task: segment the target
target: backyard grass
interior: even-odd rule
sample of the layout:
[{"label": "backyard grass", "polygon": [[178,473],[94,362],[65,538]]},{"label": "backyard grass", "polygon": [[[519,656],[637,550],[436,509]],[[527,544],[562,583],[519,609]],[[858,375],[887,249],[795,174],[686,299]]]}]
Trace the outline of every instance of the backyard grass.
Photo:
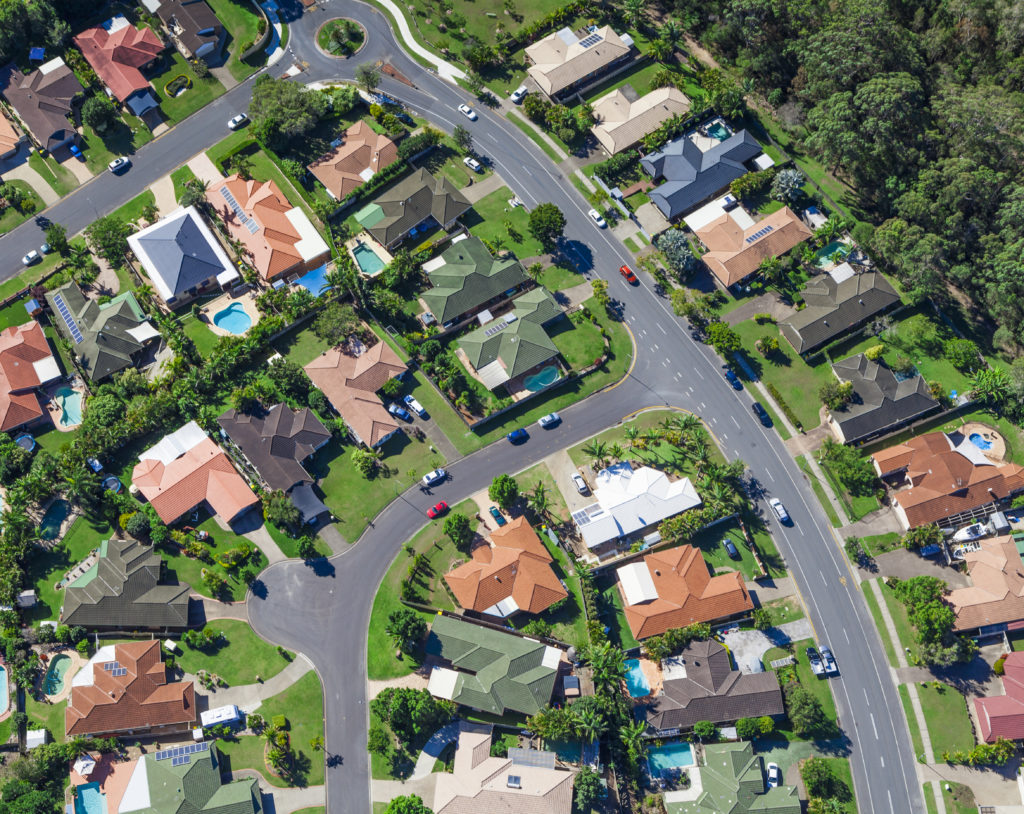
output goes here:
[{"label": "backyard grass", "polygon": [[58,196],[62,197],[78,186],[77,180],[71,171],[67,169],[50,156],[42,157],[37,150],[33,150],[29,153],[28,165],[39,173]]},{"label": "backyard grass", "polygon": [[877,631],[889,662],[891,666],[897,667],[898,663],[895,654],[895,645],[892,641],[885,626],[875,594],[867,582],[862,582],[862,589],[865,602],[873,619]]},{"label": "backyard grass", "polygon": [[831,525],[835,528],[840,528],[843,524],[830,500],[828,498],[823,487],[818,479],[812,471],[807,461],[803,455],[797,455],[795,460],[799,467],[806,477],[828,518]]},{"label": "backyard grass", "polygon": [[209,627],[222,632],[226,638],[216,646],[202,651],[193,648],[181,641],[177,642],[182,654],[176,656],[176,664],[186,672],[194,675],[201,669],[219,675],[231,686],[255,683],[257,675],[264,681],[279,673],[288,664],[288,660],[278,653],[276,647],[261,639],[244,620],[218,619],[210,622]]},{"label": "backyard grass", "polygon": [[505,117],[509,120],[535,143],[550,160],[557,164],[562,161],[564,157],[557,152],[533,127],[517,114],[512,112],[508,112]]},{"label": "backyard grass", "polygon": [[44,208],[42,200],[37,192],[25,181],[18,179],[7,179],[7,183],[24,193],[25,199],[22,205],[18,207],[12,206],[7,206],[0,215],[0,235],[7,233]]},{"label": "backyard grass", "polygon": [[966,705],[965,697],[951,686],[937,681],[932,681],[916,685],[936,761],[941,760],[944,753],[959,750],[967,751],[976,745],[970,717]]},{"label": "backyard grass", "polygon": [[[897,687],[908,725],[909,732],[910,732],[914,753],[918,762],[925,762],[924,747],[920,732],[910,699],[907,685],[901,684]],[[929,796],[928,788],[926,785],[926,797]]]},{"label": "backyard grass", "polygon": [[50,733],[52,742],[63,743],[65,739],[65,724],[64,713],[67,700],[52,704],[34,700],[30,693],[26,693],[25,702],[25,711],[28,716],[28,729],[35,729],[40,728],[47,729]]},{"label": "backyard grass", "polygon": [[633,635],[624,614],[621,594],[614,573],[609,575],[607,572],[596,579],[596,588],[600,598],[598,612],[602,623],[605,627],[610,641],[622,649],[627,650],[638,647],[639,643]]},{"label": "backyard grass", "polygon": [[585,319],[575,323],[568,317],[564,316],[547,327],[548,334],[571,369],[578,371],[592,364],[602,356],[604,349],[604,343],[599,327]]},{"label": "backyard grass", "polygon": [[193,180],[197,177],[188,165],[184,165],[171,173],[171,178],[174,188],[175,201],[180,200],[185,188],[185,184],[189,181]]},{"label": "backyard grass", "polygon": [[539,241],[530,234],[528,227],[528,214],[524,207],[509,207],[508,200],[514,196],[509,187],[503,187],[482,198],[463,216],[462,221],[472,234],[494,245],[495,241],[500,239],[505,248],[510,250],[521,260],[543,254],[543,249]]}]

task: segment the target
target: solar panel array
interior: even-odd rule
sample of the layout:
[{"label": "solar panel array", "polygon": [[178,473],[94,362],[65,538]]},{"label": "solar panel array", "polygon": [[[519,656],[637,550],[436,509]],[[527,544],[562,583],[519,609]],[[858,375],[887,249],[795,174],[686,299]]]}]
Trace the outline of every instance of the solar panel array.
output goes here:
[{"label": "solar panel array", "polygon": [[253,219],[247,216],[225,184],[219,190],[229,205],[241,224],[245,226],[251,234],[255,234],[259,229],[259,224]]},{"label": "solar panel array", "polygon": [[58,293],[53,295],[53,300],[58,312],[64,321],[75,344],[81,343],[84,338],[76,321],[72,315],[61,294]]},{"label": "solar panel array", "polygon": [[209,747],[209,742],[199,742],[170,748],[156,752],[155,757],[157,761],[168,759],[172,759],[172,766],[179,765],[189,762],[191,754],[207,751]]},{"label": "solar panel array", "polygon": [[121,667],[118,661],[111,661],[103,664],[103,670],[109,672]]},{"label": "solar panel array", "polygon": [[599,34],[590,34],[578,43],[584,48],[588,48],[602,41],[603,37]]},{"label": "solar panel array", "polygon": [[534,749],[510,748],[508,751],[508,756],[511,760],[513,766],[519,766],[552,769],[552,771],[555,767],[555,760],[556,756],[554,752]]},{"label": "solar panel array", "polygon": [[484,335],[488,338],[496,334],[505,328],[509,324],[503,320],[495,325],[490,327],[485,330]]},{"label": "solar panel array", "polygon": [[746,238],[745,242],[748,244],[752,243],[771,232],[774,226],[768,225],[752,235]]}]

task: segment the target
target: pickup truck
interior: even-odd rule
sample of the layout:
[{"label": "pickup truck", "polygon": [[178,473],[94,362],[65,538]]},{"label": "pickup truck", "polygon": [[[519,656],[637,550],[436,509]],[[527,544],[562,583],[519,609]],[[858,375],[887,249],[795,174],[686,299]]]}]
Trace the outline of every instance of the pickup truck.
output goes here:
[{"label": "pickup truck", "polygon": [[838,669],[836,661],[830,649],[826,646],[820,646],[820,653],[825,673],[830,676],[838,675]]}]

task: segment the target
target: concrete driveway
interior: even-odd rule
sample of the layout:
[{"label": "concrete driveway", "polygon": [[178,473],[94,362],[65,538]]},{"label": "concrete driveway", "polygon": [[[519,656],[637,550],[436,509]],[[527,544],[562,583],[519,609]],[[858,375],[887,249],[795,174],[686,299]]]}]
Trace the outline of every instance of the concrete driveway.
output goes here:
[{"label": "concrete driveway", "polygon": [[586,475],[575,466],[567,451],[563,449],[544,460],[565,502],[570,514],[595,502],[592,492],[582,496],[571,482],[571,475],[575,473],[582,474],[586,480]]},{"label": "concrete driveway", "polygon": [[762,658],[765,652],[774,647],[779,647],[790,642],[813,637],[813,631],[809,619],[803,618],[765,631],[751,630],[740,630],[724,634],[723,640],[732,653],[738,669],[745,673],[763,672],[768,666],[762,664]]}]

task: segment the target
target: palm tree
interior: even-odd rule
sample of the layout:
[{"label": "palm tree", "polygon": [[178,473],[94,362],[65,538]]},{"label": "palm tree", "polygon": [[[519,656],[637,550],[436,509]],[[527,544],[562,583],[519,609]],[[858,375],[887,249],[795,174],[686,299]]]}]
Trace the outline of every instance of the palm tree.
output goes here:
[{"label": "palm tree", "polygon": [[689,435],[702,427],[701,420],[691,413],[683,413],[685,414],[673,416],[673,423],[680,432],[686,435]]},{"label": "palm tree", "polygon": [[670,18],[660,27],[659,32],[660,38],[664,41],[674,50],[683,37],[683,30],[679,23],[674,19]]},{"label": "palm tree", "polygon": [[586,650],[586,657],[591,666],[595,688],[599,692],[603,689],[614,689],[625,674],[626,670],[622,651],[608,642],[597,645],[589,645]]},{"label": "palm tree", "polygon": [[639,28],[647,5],[647,0],[624,0],[622,7],[630,27],[635,29]]},{"label": "palm tree", "polygon": [[74,502],[84,504],[96,499],[100,491],[100,484],[97,477],[84,468],[79,470],[72,470],[65,475],[65,483],[68,496]]},{"label": "palm tree", "polygon": [[625,451],[620,443],[614,443],[608,450],[610,457],[616,460],[622,460],[625,454]]},{"label": "palm tree", "polygon": [[673,52],[672,45],[666,41],[660,38],[656,38],[651,40],[648,46],[648,53],[656,62],[663,63],[667,62]]},{"label": "palm tree", "polygon": [[647,742],[643,736],[645,734],[647,726],[645,721],[641,720],[636,720],[621,727],[619,731],[620,737],[627,750],[630,750],[638,762],[646,757],[647,749]]},{"label": "palm tree", "polygon": [[625,437],[629,443],[630,449],[642,448],[640,443],[638,442],[642,433],[639,428],[632,424],[626,428],[624,432]]},{"label": "palm tree", "polygon": [[573,710],[575,727],[577,733],[585,742],[590,743],[600,737],[605,728],[605,720],[602,711],[593,704],[585,706],[570,708]]},{"label": "palm tree", "polygon": [[805,243],[802,248],[800,259],[803,264],[808,266],[812,266],[816,263],[817,255],[813,246],[807,243]]},{"label": "palm tree", "polygon": [[766,258],[761,263],[758,270],[769,284],[778,287],[785,281],[785,273],[781,258],[771,256]]},{"label": "palm tree", "polygon": [[656,446],[661,439],[661,434],[656,428],[650,428],[644,431],[644,440],[647,447]]},{"label": "palm tree", "polygon": [[609,452],[607,442],[597,440],[593,440],[582,448],[582,452],[590,458],[595,469],[600,470],[606,468],[608,462]]},{"label": "palm tree", "polygon": [[695,465],[697,478],[699,479],[704,469],[710,461],[710,450],[705,440],[701,438],[697,438],[693,443],[687,453],[688,456]]},{"label": "palm tree", "polygon": [[527,504],[539,517],[546,518],[550,510],[550,501],[547,495],[547,491],[542,481],[538,480],[534,487],[527,495]]}]

